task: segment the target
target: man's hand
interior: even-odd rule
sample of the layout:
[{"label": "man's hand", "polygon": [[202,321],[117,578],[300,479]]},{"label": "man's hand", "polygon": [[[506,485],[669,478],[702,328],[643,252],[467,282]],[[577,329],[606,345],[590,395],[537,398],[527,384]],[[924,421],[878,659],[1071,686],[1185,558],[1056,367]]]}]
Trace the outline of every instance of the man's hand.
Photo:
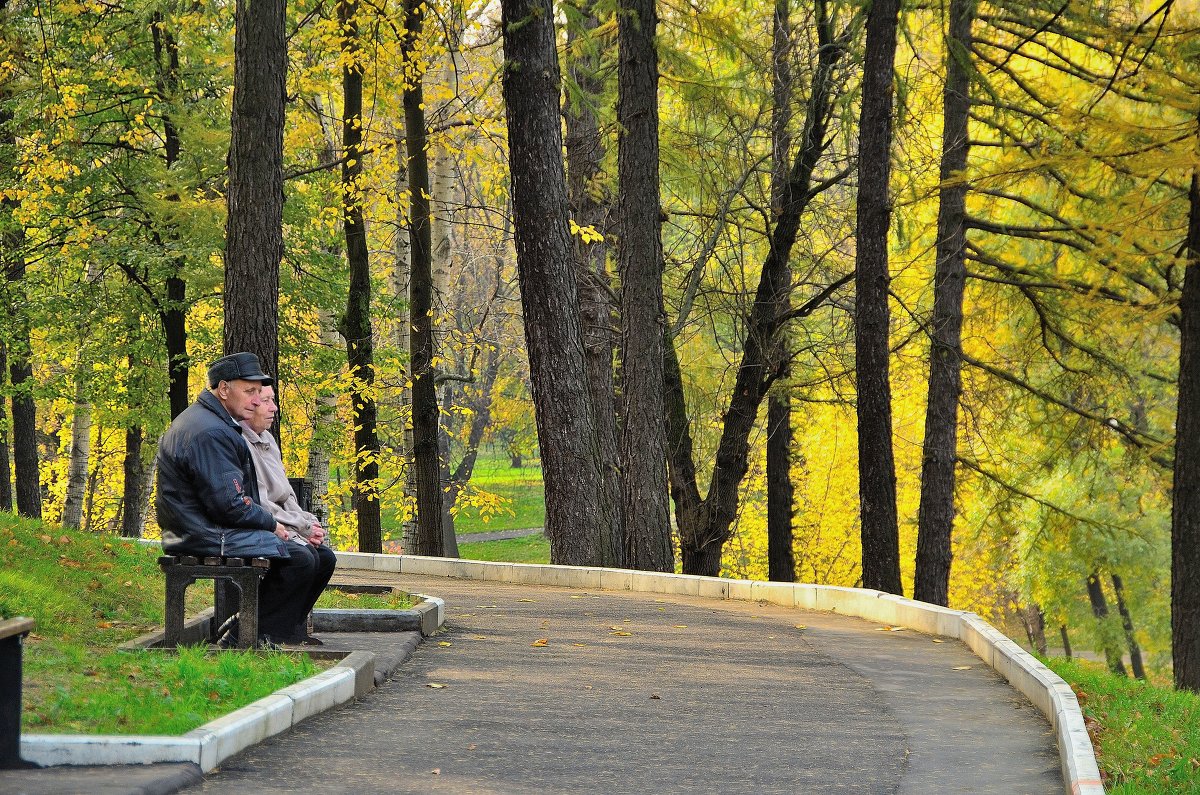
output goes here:
[{"label": "man's hand", "polygon": [[277,522],[273,534],[281,540],[286,541],[289,539],[290,534],[288,529],[282,524]]},{"label": "man's hand", "polygon": [[320,546],[324,541],[327,536],[325,529],[318,523],[314,522],[311,526],[311,534],[308,540],[314,546]]}]

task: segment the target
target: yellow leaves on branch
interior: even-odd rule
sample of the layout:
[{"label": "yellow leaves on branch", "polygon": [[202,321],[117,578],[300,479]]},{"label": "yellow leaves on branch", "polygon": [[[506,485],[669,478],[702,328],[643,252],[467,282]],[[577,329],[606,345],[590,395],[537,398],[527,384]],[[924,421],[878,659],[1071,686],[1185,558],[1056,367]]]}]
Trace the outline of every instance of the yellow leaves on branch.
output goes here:
[{"label": "yellow leaves on branch", "polygon": [[604,241],[604,236],[592,226],[581,226],[572,219],[569,222],[570,232],[573,236],[577,236],[586,244]]}]

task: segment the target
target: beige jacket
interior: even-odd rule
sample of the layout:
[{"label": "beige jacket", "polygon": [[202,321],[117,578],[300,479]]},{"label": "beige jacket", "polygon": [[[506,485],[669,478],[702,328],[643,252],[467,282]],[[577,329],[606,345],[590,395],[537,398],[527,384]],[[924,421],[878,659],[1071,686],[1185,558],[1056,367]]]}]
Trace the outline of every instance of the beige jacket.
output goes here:
[{"label": "beige jacket", "polygon": [[306,538],[311,536],[313,524],[319,521],[317,517],[301,508],[292,489],[283,466],[281,452],[273,436],[268,431],[258,435],[242,421],[241,433],[250,450],[257,475],[261,504],[282,524]]}]

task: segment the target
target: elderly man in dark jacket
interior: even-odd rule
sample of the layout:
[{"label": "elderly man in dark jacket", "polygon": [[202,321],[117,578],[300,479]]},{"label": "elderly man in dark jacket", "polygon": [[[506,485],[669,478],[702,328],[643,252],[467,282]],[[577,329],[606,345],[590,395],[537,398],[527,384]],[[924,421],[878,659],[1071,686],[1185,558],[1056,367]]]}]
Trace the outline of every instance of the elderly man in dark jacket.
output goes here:
[{"label": "elderly man in dark jacket", "polygon": [[260,403],[262,386],[273,384],[254,354],[242,352],[217,359],[208,370],[208,386],[195,403],[175,418],[159,443],[156,512],[162,532],[162,546],[166,553],[207,556],[268,557],[273,563],[260,588],[259,643],[280,644],[294,642],[295,627],[302,622],[302,600],[296,597],[310,590],[316,571],[311,555],[289,555],[287,530],[261,505],[253,458],[241,434],[240,421],[249,418]]}]

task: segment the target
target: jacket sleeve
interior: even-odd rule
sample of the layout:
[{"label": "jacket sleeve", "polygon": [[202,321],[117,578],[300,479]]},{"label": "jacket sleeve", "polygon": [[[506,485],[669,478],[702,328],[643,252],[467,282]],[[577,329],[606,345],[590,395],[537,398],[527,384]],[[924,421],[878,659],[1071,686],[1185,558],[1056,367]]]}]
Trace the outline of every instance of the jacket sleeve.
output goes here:
[{"label": "jacket sleeve", "polygon": [[196,438],[193,458],[197,471],[198,495],[210,519],[217,525],[240,529],[273,531],[276,523],[272,515],[252,499],[244,482],[242,454],[249,456],[249,450],[239,450],[237,446],[245,444],[240,437],[231,434],[209,433]]}]

